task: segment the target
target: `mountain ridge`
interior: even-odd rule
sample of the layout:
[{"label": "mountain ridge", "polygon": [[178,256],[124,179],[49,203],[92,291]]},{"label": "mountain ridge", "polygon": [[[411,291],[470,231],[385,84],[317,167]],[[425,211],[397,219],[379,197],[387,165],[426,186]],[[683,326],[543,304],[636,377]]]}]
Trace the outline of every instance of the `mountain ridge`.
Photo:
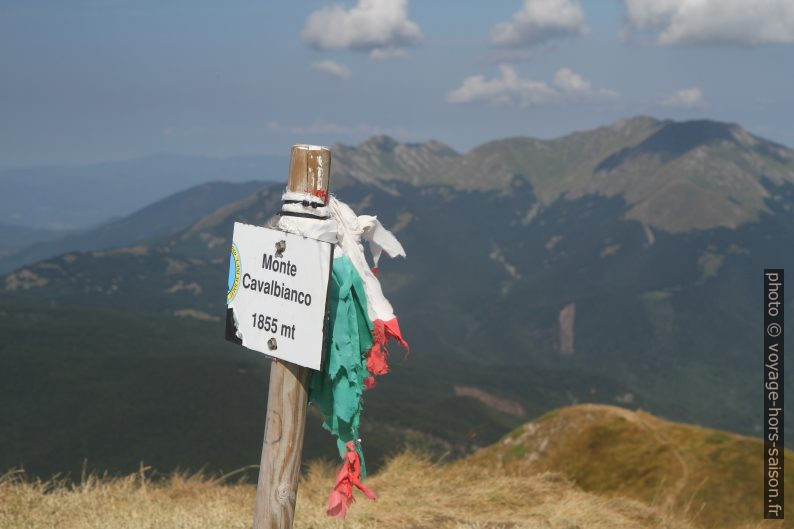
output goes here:
[{"label": "mountain ridge", "polygon": [[[731,228],[757,219],[759,214],[766,211],[763,200],[773,192],[763,184],[764,179],[777,185],[794,181],[794,150],[751,134],[735,124],[706,120],[674,121],[638,116],[586,131],[579,131],[549,140],[518,136],[488,142],[461,154],[435,141],[421,144],[402,144],[387,136],[373,137],[355,147],[340,145],[334,147],[333,176],[340,189],[358,182],[377,186],[394,193],[390,182],[401,181],[416,185],[444,184],[460,190],[495,190],[509,193],[511,181],[517,174],[526,177],[544,207],[560,196],[576,198],[589,194],[622,195],[632,207],[626,217],[658,229],[674,232],[709,229],[721,226]],[[693,215],[693,208],[702,210],[698,216]]]},{"label": "mountain ridge", "polygon": [[211,181],[245,182],[255,180],[273,180],[286,172],[288,161],[287,156],[241,156],[221,158],[168,154],[157,154],[134,159],[81,165],[30,167],[0,171],[0,223],[16,224],[34,228],[60,229],[89,229],[129,214],[171,194],[183,191],[192,186]]},{"label": "mountain ridge", "polygon": [[[636,115],[590,130],[575,131],[550,140],[518,135],[486,142],[462,153],[434,139],[421,143],[401,143],[388,135],[375,135],[355,146],[334,144],[332,166],[335,190],[359,183],[374,185],[394,194],[393,182],[400,181],[416,185],[446,184],[460,190],[496,190],[508,193],[513,176],[526,176],[544,206],[559,196],[577,197],[587,193],[622,194],[634,207],[629,217],[670,232],[733,226],[755,219],[763,208],[762,199],[769,191],[759,183],[762,176],[777,184],[794,180],[794,150],[745,131],[738,124],[704,120],[676,121]],[[142,177],[156,185],[170,179],[184,184],[164,190],[174,193],[199,180],[218,180],[233,171],[235,179],[277,179],[277,173],[286,171],[286,157],[271,156],[201,157],[161,153],[137,159],[81,166],[10,169],[0,172],[1,222],[36,227],[83,227],[127,214],[161,197],[152,195],[141,201]],[[696,194],[710,212],[689,224],[680,223],[681,211],[660,212],[689,194]],[[719,184],[719,175],[734,175],[733,190],[724,190]],[[80,182],[81,195],[59,187],[67,180]],[[127,195],[137,203],[132,207],[122,206],[117,197]],[[79,213],[65,211],[64,203],[80,204]],[[122,186],[113,193],[107,185]],[[643,176],[644,183],[637,183],[636,176]],[[692,141],[699,134],[704,141]]]},{"label": "mountain ridge", "polygon": [[[9,272],[21,266],[61,254],[72,252],[98,250],[130,245],[146,240],[172,235],[183,230],[205,216],[207,211],[216,209],[229,202],[250,195],[267,183],[263,181],[239,182],[206,182],[167,196],[128,215],[91,228],[58,236],[46,233],[30,244],[20,244],[6,255],[0,254],[0,273]],[[20,232],[36,232],[32,229],[24,229]]]}]

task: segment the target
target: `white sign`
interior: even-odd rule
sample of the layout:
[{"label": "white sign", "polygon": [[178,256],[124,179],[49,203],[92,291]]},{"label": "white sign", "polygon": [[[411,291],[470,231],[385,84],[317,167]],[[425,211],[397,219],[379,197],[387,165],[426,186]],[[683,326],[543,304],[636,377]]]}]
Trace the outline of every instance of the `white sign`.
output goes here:
[{"label": "white sign", "polygon": [[277,230],[235,222],[230,260],[227,305],[226,338],[243,346],[292,363],[317,370],[321,368],[327,297],[333,251],[332,244]]}]

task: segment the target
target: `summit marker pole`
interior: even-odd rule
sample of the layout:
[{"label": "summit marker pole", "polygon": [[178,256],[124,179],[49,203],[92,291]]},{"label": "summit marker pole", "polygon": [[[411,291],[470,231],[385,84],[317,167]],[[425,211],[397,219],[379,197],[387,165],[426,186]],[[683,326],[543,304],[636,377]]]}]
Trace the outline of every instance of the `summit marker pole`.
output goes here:
[{"label": "summit marker pole", "polygon": [[[281,360],[273,359],[271,365],[265,431],[257,487],[253,529],[292,529],[304,437],[310,369]],[[293,145],[291,153],[287,188],[291,191],[309,193],[326,198],[330,173],[331,152],[328,148],[305,145]]]}]

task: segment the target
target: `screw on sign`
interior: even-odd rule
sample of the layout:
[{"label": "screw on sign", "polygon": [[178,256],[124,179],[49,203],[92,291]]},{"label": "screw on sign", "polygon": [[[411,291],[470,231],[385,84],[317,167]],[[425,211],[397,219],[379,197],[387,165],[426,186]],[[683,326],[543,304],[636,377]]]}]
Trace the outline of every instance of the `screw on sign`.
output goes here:
[{"label": "screw on sign", "polygon": [[[354,487],[373,500],[377,496],[361,482],[366,473],[359,428],[363,391],[375,385],[375,376],[388,373],[386,343],[391,337],[407,348],[392,308],[384,296],[374,270],[383,251],[391,257],[406,255],[398,240],[373,216],[355,214],[350,207],[328,193],[331,153],[325,146],[293,145],[288,181],[277,223],[271,229],[235,223],[230,262],[227,302],[226,339],[272,356],[267,414],[254,517],[254,529],[291,528],[294,514],[307,403],[311,400],[324,415],[323,426],[337,437],[337,446],[342,464],[329,493],[327,515],[343,518],[353,500]],[[363,242],[368,242],[375,265],[371,268],[364,254]]]}]

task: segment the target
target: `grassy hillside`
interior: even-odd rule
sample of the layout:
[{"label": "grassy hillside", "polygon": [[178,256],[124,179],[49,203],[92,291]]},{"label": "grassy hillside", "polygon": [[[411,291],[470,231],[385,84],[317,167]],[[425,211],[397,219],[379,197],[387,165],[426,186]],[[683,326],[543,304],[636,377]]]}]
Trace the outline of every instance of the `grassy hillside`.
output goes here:
[{"label": "grassy hillside", "polygon": [[[740,529],[785,527],[784,522],[760,521],[762,448],[757,440],[709,429],[665,421],[649,414],[602,405],[581,405],[556,410],[522,426],[495,444],[454,463],[433,463],[418,451],[406,451],[394,457],[377,473],[364,480],[379,496],[375,503],[358,494],[345,522],[325,517],[325,505],[337,466],[320,461],[309,462],[298,489],[295,527],[321,529],[339,527],[480,529],[484,528],[571,529]],[[255,497],[255,486],[238,481],[243,473],[158,475],[142,463],[138,472],[121,478],[84,476],[79,480],[28,480],[19,471],[0,476],[0,528],[131,529],[173,527],[187,528],[250,528]],[[787,455],[786,487],[790,494],[794,485],[791,452]]]},{"label": "grassy hillside", "polygon": [[[612,406],[588,404],[555,410],[516,429],[497,443],[481,450],[459,464],[495,469],[511,476],[531,476],[550,470],[560,472],[586,491],[609,497],[626,497],[661,506],[666,510],[683,514],[702,526],[728,528],[758,520],[762,503],[763,447],[760,440],[702,427],[667,421],[641,411],[635,412]],[[786,471],[785,482],[787,504],[794,500],[794,451],[785,450]]]},{"label": "grassy hillside", "polygon": [[[528,477],[519,477],[480,467],[435,465],[411,453],[394,458],[383,471],[366,480],[379,496],[375,503],[360,495],[343,522],[325,516],[327,495],[333,482],[334,468],[315,463],[299,487],[294,528],[323,529],[341,527],[352,528],[479,529],[488,528],[537,529],[696,529],[695,525],[682,516],[659,505],[649,505],[623,498],[606,498],[580,490],[558,473],[544,473]],[[194,476],[177,476],[154,483],[139,474],[117,479],[90,478],[75,487],[56,482],[38,483],[24,482],[10,475],[0,479],[0,529],[51,529],[152,529],[156,528],[217,529],[250,528],[255,497],[255,486],[222,484],[223,480],[216,480]]]}]

